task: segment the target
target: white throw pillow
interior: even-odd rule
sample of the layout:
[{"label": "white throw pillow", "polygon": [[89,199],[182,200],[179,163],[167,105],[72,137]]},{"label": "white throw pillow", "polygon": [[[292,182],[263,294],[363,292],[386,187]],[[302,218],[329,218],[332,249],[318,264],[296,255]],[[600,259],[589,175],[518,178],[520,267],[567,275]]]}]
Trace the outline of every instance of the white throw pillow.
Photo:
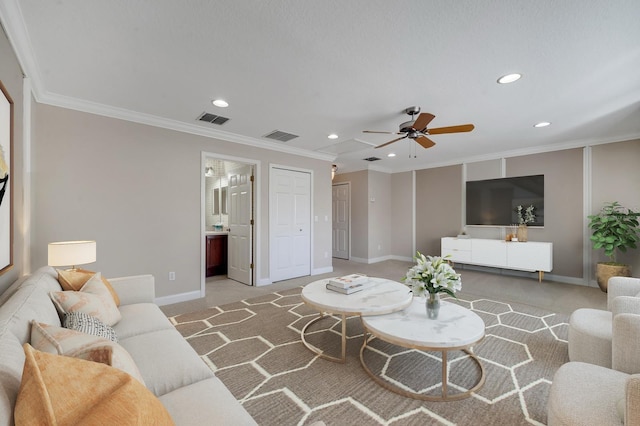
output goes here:
[{"label": "white throw pillow", "polygon": [[121,318],[120,312],[114,301],[108,289],[102,281],[100,273],[98,272],[84,284],[80,291],[61,291],[51,292],[50,296],[56,307],[60,313],[65,314],[78,311],[97,318],[101,321],[110,326],[115,325]]},{"label": "white throw pillow", "polygon": [[104,338],[61,327],[31,321],[31,345],[34,349],[44,352],[72,357],[106,364],[126,372],[144,384],[144,381],[135,363],[127,351],[120,345]]}]

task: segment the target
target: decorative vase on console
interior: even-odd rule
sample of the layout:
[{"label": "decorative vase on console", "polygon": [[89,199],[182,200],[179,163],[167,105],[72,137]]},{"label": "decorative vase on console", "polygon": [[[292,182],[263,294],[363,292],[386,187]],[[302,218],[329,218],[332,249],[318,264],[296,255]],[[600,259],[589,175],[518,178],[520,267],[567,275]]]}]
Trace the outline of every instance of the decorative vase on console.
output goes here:
[{"label": "decorative vase on console", "polygon": [[535,222],[535,214],[534,212],[535,208],[532,204],[525,208],[524,209],[522,205],[518,205],[515,210],[518,220],[517,238],[519,242],[526,242],[528,238],[528,233],[527,224]]},{"label": "decorative vase on console", "polygon": [[426,315],[428,319],[437,319],[439,314],[440,304],[439,293],[443,292],[455,298],[455,292],[461,290],[461,277],[444,258],[435,256],[425,256],[419,252],[415,255],[416,265],[409,269],[406,274],[402,279],[408,286],[410,286],[414,296],[427,296],[425,305],[426,311]]}]

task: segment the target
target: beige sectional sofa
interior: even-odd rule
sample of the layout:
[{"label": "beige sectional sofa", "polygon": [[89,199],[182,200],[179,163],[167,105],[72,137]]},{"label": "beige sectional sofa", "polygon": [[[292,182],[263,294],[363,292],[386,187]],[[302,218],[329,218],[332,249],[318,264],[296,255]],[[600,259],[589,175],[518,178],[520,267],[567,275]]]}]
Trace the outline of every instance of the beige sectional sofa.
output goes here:
[{"label": "beige sectional sofa", "polygon": [[[150,274],[140,276],[108,279],[120,298],[119,308],[122,318],[114,327],[118,337],[118,343],[128,352],[138,369],[147,388],[159,399],[177,425],[200,425],[204,424],[229,425],[255,425],[256,423],[220,380],[216,377],[154,303],[154,278]],[[61,326],[61,319],[48,293],[61,290],[55,269],[44,266],[31,275],[15,282],[0,297],[0,426],[14,424],[13,413],[20,387],[25,359],[23,344],[30,341],[32,320],[56,326]]]}]

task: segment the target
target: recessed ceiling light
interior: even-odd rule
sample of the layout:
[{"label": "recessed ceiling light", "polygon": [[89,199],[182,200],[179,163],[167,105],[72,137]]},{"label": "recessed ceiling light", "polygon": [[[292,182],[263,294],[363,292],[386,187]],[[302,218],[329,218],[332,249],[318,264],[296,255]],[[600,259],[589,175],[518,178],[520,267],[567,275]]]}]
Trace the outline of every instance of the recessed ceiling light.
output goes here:
[{"label": "recessed ceiling light", "polygon": [[397,155],[394,153],[390,153],[389,152],[388,157],[394,157]]},{"label": "recessed ceiling light", "polygon": [[536,124],[535,123],[534,127],[539,128],[548,126],[552,123],[548,122],[540,122]]},{"label": "recessed ceiling light", "polygon": [[522,77],[522,75],[518,73],[511,73],[513,74],[508,74],[501,77],[496,81],[501,84],[506,84],[514,82],[518,80]]},{"label": "recessed ceiling light", "polygon": [[338,135],[336,134],[332,134],[328,135],[328,138],[331,139],[337,139],[338,137]]},{"label": "recessed ceiling light", "polygon": [[227,102],[221,99],[217,99],[211,102],[215,106],[223,108],[228,107],[229,105]]}]

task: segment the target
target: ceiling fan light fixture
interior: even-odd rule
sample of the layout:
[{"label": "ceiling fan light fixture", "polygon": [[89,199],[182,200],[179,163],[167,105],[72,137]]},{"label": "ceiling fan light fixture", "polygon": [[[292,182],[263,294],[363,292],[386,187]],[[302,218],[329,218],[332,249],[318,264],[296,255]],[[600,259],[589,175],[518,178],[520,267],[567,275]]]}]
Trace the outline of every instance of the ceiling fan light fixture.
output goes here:
[{"label": "ceiling fan light fixture", "polygon": [[537,123],[533,126],[536,128],[539,128],[546,127],[552,124],[550,123],[552,122],[548,122],[545,121]]},{"label": "ceiling fan light fixture", "polygon": [[394,153],[390,153],[386,156],[390,157],[394,157],[397,155]]},{"label": "ceiling fan light fixture", "polygon": [[333,139],[331,140],[338,139],[339,136],[337,134],[333,133],[328,135],[328,139]]},{"label": "ceiling fan light fixture", "polygon": [[213,105],[218,107],[225,108],[229,106],[228,102],[222,99],[215,99],[217,100],[213,100],[212,103]]},{"label": "ceiling fan light fixture", "polygon": [[497,81],[500,84],[505,84],[512,83],[518,80],[522,77],[522,75],[518,73],[511,73],[513,74],[509,74],[501,76]]}]

